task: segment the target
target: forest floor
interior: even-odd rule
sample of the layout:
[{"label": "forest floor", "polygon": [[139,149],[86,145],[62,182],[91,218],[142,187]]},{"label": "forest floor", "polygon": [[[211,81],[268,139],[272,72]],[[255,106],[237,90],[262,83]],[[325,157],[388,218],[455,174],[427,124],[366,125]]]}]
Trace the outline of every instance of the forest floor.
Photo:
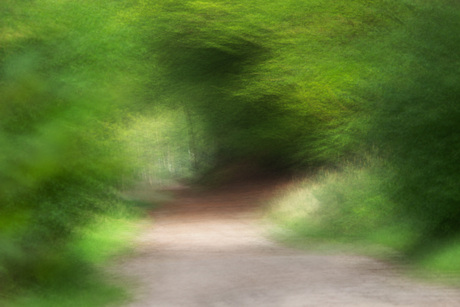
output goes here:
[{"label": "forest floor", "polygon": [[160,307],[165,306],[197,307],[212,306],[262,306],[266,307],[327,306],[460,306],[460,292],[456,289],[432,285],[415,281],[404,276],[392,265],[364,256],[341,252],[323,252],[299,250],[283,246],[268,239],[262,217],[264,204],[279,191],[289,185],[289,181],[283,180],[266,179],[254,181],[235,183],[218,189],[206,190],[178,187],[174,192],[176,198],[152,213],[152,221],[138,238],[135,253],[121,261],[116,268],[131,285],[135,294],[133,301],[127,304],[131,307],[150,306]]}]

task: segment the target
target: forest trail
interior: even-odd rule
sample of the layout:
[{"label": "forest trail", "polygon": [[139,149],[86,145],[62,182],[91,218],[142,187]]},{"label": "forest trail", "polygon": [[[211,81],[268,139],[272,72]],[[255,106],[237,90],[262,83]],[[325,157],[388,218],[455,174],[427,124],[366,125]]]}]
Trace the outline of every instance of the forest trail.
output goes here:
[{"label": "forest trail", "polygon": [[402,276],[389,265],[367,257],[340,253],[336,254],[303,251],[284,247],[268,239],[263,235],[262,214],[261,206],[280,189],[287,186],[288,182],[267,179],[237,184],[210,191],[183,189],[175,191],[176,199],[153,213],[154,222],[140,235],[135,255],[123,261],[118,270],[131,281],[135,291],[134,300],[127,306],[134,307],[154,306],[159,307],[251,306],[278,307],[317,306],[460,306],[460,294],[458,290],[418,283]]}]

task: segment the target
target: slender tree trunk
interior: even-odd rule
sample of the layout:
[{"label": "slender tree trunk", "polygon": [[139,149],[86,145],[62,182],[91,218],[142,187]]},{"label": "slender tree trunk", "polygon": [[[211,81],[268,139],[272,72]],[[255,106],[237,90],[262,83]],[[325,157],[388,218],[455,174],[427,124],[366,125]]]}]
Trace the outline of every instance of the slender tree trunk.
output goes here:
[{"label": "slender tree trunk", "polygon": [[196,152],[196,137],[193,120],[192,119],[192,115],[190,110],[184,103],[183,108],[186,116],[189,144],[189,153],[193,169],[197,169],[198,168],[198,164]]}]

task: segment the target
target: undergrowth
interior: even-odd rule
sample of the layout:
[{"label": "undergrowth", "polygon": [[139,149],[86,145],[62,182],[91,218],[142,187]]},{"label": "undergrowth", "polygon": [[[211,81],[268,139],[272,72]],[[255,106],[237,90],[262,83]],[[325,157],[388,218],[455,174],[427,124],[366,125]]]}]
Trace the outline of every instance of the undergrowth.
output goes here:
[{"label": "undergrowth", "polygon": [[66,249],[58,252],[49,251],[49,257],[38,268],[33,268],[39,271],[40,279],[36,284],[25,288],[9,289],[0,300],[0,305],[10,307],[47,307],[54,306],[58,307],[104,306],[129,300],[129,289],[123,284],[123,280],[109,271],[108,267],[118,257],[127,254],[130,250],[134,237],[141,228],[141,216],[137,213],[125,211],[125,215],[118,213],[96,218],[94,222],[82,229],[79,236],[68,242]]},{"label": "undergrowth", "polygon": [[412,219],[390,199],[385,191],[386,181],[379,167],[349,165],[339,170],[320,171],[315,177],[298,181],[272,201],[266,217],[273,226],[271,232],[274,238],[291,245],[315,250],[330,251],[338,250],[369,255],[381,259],[394,261],[407,266],[411,274],[428,278],[456,283],[460,283],[460,268],[458,258],[460,254],[460,238],[456,237],[446,241],[427,242],[427,249],[418,248],[423,237],[422,226],[416,219]]}]

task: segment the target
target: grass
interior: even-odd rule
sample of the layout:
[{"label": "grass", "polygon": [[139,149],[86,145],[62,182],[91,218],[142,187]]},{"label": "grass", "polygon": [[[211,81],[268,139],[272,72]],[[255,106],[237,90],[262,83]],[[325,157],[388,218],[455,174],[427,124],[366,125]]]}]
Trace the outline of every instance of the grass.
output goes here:
[{"label": "grass", "polygon": [[107,218],[102,218],[97,222],[85,229],[83,236],[73,244],[74,251],[80,254],[82,259],[95,264],[102,264],[114,256],[122,254],[130,250],[130,243],[139,229],[139,221],[132,217],[131,218],[117,217],[119,218],[109,217]]},{"label": "grass", "polygon": [[460,236],[438,245],[436,249],[433,249],[422,255],[418,258],[413,268],[414,270],[413,274],[420,277],[449,284],[456,286],[460,286]]},{"label": "grass", "polygon": [[60,307],[64,306],[68,307],[95,306],[106,306],[110,303],[112,303],[126,299],[126,294],[124,294],[122,288],[119,286],[108,285],[101,281],[92,280],[94,281],[83,284],[81,284],[77,287],[60,288],[50,289],[46,291],[31,291],[27,292],[17,299],[11,302],[1,302],[2,306],[13,307]]}]

